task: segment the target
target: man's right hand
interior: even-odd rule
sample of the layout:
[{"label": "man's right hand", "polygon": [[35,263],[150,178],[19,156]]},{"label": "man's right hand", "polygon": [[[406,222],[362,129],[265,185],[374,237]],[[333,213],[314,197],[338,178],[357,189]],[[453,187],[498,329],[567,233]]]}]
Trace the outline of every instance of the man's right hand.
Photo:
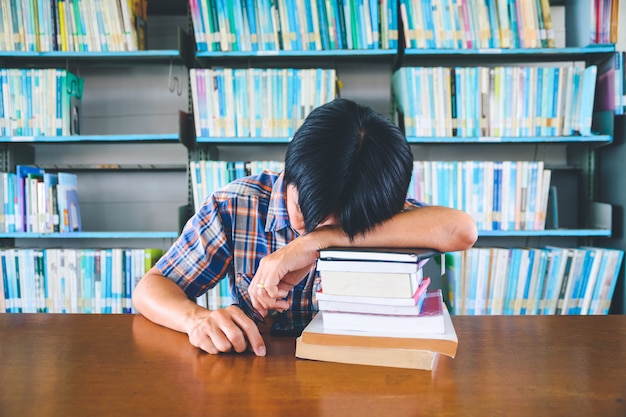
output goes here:
[{"label": "man's right hand", "polygon": [[138,283],[133,293],[133,304],[138,311],[153,322],[188,335],[191,344],[209,353],[214,354],[231,351],[242,352],[249,347],[257,356],[264,356],[266,352],[265,344],[255,323],[237,306],[233,305],[223,309],[212,311],[205,309],[189,299],[177,284],[161,275],[154,266]]},{"label": "man's right hand", "polygon": [[256,324],[236,305],[232,305],[223,309],[208,311],[196,318],[191,328],[187,333],[191,344],[211,354],[234,351],[240,353],[245,351],[248,347],[258,356],[265,356],[266,348],[262,337]]}]

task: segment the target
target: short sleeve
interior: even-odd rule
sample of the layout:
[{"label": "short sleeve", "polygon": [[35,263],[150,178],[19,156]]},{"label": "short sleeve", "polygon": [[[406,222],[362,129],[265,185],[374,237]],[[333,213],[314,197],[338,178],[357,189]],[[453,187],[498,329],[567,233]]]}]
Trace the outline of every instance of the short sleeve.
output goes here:
[{"label": "short sleeve", "polygon": [[232,259],[230,245],[221,218],[218,201],[211,197],[206,199],[203,205],[186,224],[181,234],[171,247],[157,263],[156,267],[162,275],[173,281],[182,288],[188,297],[195,298],[214,286],[225,276]]}]

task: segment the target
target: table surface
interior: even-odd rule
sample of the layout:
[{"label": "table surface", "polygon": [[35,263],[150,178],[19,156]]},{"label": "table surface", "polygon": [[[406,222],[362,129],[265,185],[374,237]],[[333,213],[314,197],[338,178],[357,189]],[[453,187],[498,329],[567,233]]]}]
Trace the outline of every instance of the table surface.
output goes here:
[{"label": "table surface", "polygon": [[191,346],[186,335],[157,326],[140,315],[0,314],[0,416],[90,416],[387,416],[626,416],[626,316],[538,316],[452,317],[460,341],[456,358],[440,357],[433,372],[426,371],[328,363],[296,359],[294,338],[271,337],[264,329],[269,355],[256,358],[252,353],[208,355]]}]

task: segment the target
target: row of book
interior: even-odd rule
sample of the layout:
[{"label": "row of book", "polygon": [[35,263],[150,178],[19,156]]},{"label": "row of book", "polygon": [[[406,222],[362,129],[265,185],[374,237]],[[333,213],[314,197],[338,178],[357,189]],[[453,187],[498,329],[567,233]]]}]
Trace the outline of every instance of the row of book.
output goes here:
[{"label": "row of book", "polygon": [[36,249],[26,248],[22,249],[0,249],[0,312],[17,313],[135,313],[131,301],[133,289],[138,281],[156,262],[163,253],[161,249],[148,248],[144,249],[116,248],[94,249]]},{"label": "row of book", "polygon": [[540,314],[549,315],[560,314],[591,315],[608,314],[623,258],[623,251],[615,249],[588,247],[571,248],[550,246],[542,248],[474,248],[467,251],[446,254],[446,279],[453,313],[464,315],[535,315]]},{"label": "row of book", "polygon": [[598,68],[592,65],[585,68],[574,66],[557,66],[457,67],[453,68],[435,67],[404,67],[393,73],[392,82],[394,97],[406,135],[419,137],[532,136],[590,135]]},{"label": "row of book", "polygon": [[65,136],[80,133],[80,102],[82,98],[84,83],[83,79],[66,70],[60,69],[9,69],[1,68],[0,73],[0,136]]},{"label": "row of book", "polygon": [[545,168],[544,161],[414,161],[414,170],[409,189],[409,195],[419,201],[432,205],[438,205],[455,208],[466,212],[473,217],[479,230],[545,230],[552,171]]},{"label": "row of book", "polygon": [[404,37],[407,48],[440,48],[459,49],[502,48],[538,48],[555,47],[555,42],[549,0],[491,0],[487,1],[435,0],[414,1],[400,0]]},{"label": "row of book", "polygon": [[281,172],[284,167],[284,161],[223,161],[201,160],[199,161],[191,161],[189,167],[192,186],[192,191],[194,206],[196,210],[200,207],[205,198],[234,180],[243,177],[260,173],[264,170],[269,170],[275,172]]},{"label": "row of book", "polygon": [[0,51],[18,51],[41,52],[59,51],[70,52],[131,51],[145,48],[145,34],[147,14],[147,0],[33,0],[29,1],[13,0],[0,0]]},{"label": "row of book", "polygon": [[440,252],[429,250],[390,249],[380,248],[335,248],[320,249],[317,267],[321,285],[315,294],[319,311],[297,339],[296,346],[296,357],[335,362],[432,370],[438,355],[443,353],[454,358],[458,342],[455,330],[443,300],[441,290],[429,290],[430,278],[423,275],[423,265]]},{"label": "row of book", "polygon": [[[544,161],[414,161],[413,175],[408,192],[409,196],[427,204],[450,207],[465,211],[474,218],[480,230],[545,230],[552,170],[545,168]],[[285,164],[281,161],[223,161],[201,160],[190,162],[189,169],[191,179],[194,207],[198,209],[206,197],[235,179],[267,170],[278,172],[283,170]]]},{"label": "row of book", "polygon": [[190,78],[196,135],[202,137],[210,136],[227,137],[290,137],[313,109],[336,98],[337,94],[337,77],[334,69],[295,69],[291,68],[269,69],[254,68],[250,69],[217,68],[213,69],[190,69]]},{"label": "row of book", "polygon": [[42,168],[33,166],[17,165],[16,172],[0,173],[0,197],[2,204],[0,211],[0,231],[7,233],[21,232],[36,233],[63,233],[80,231],[82,227],[78,197],[78,183],[76,174],[64,172],[47,172]]},{"label": "row of book", "polygon": [[214,51],[311,51],[345,49],[396,49],[398,41],[397,24],[397,9],[395,2],[387,0],[315,0],[311,1],[297,0],[262,0],[258,1],[244,0],[235,0],[228,2],[221,0],[190,0],[190,7],[196,42],[196,47],[199,52]]}]

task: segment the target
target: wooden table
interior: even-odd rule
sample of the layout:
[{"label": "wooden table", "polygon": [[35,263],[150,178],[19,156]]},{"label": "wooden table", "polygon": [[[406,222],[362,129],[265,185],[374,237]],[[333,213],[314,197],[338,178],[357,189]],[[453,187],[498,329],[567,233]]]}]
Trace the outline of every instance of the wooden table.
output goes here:
[{"label": "wooden table", "polygon": [[250,354],[207,355],[192,347],[185,336],[153,324],[140,315],[88,315],[0,314],[0,416],[72,417],[127,416],[342,416],[593,416],[626,416],[626,316],[453,317],[460,342],[456,359],[441,357],[434,372],[328,363],[295,359],[293,338],[272,338],[264,331],[268,346],[268,356],[260,359]]}]

